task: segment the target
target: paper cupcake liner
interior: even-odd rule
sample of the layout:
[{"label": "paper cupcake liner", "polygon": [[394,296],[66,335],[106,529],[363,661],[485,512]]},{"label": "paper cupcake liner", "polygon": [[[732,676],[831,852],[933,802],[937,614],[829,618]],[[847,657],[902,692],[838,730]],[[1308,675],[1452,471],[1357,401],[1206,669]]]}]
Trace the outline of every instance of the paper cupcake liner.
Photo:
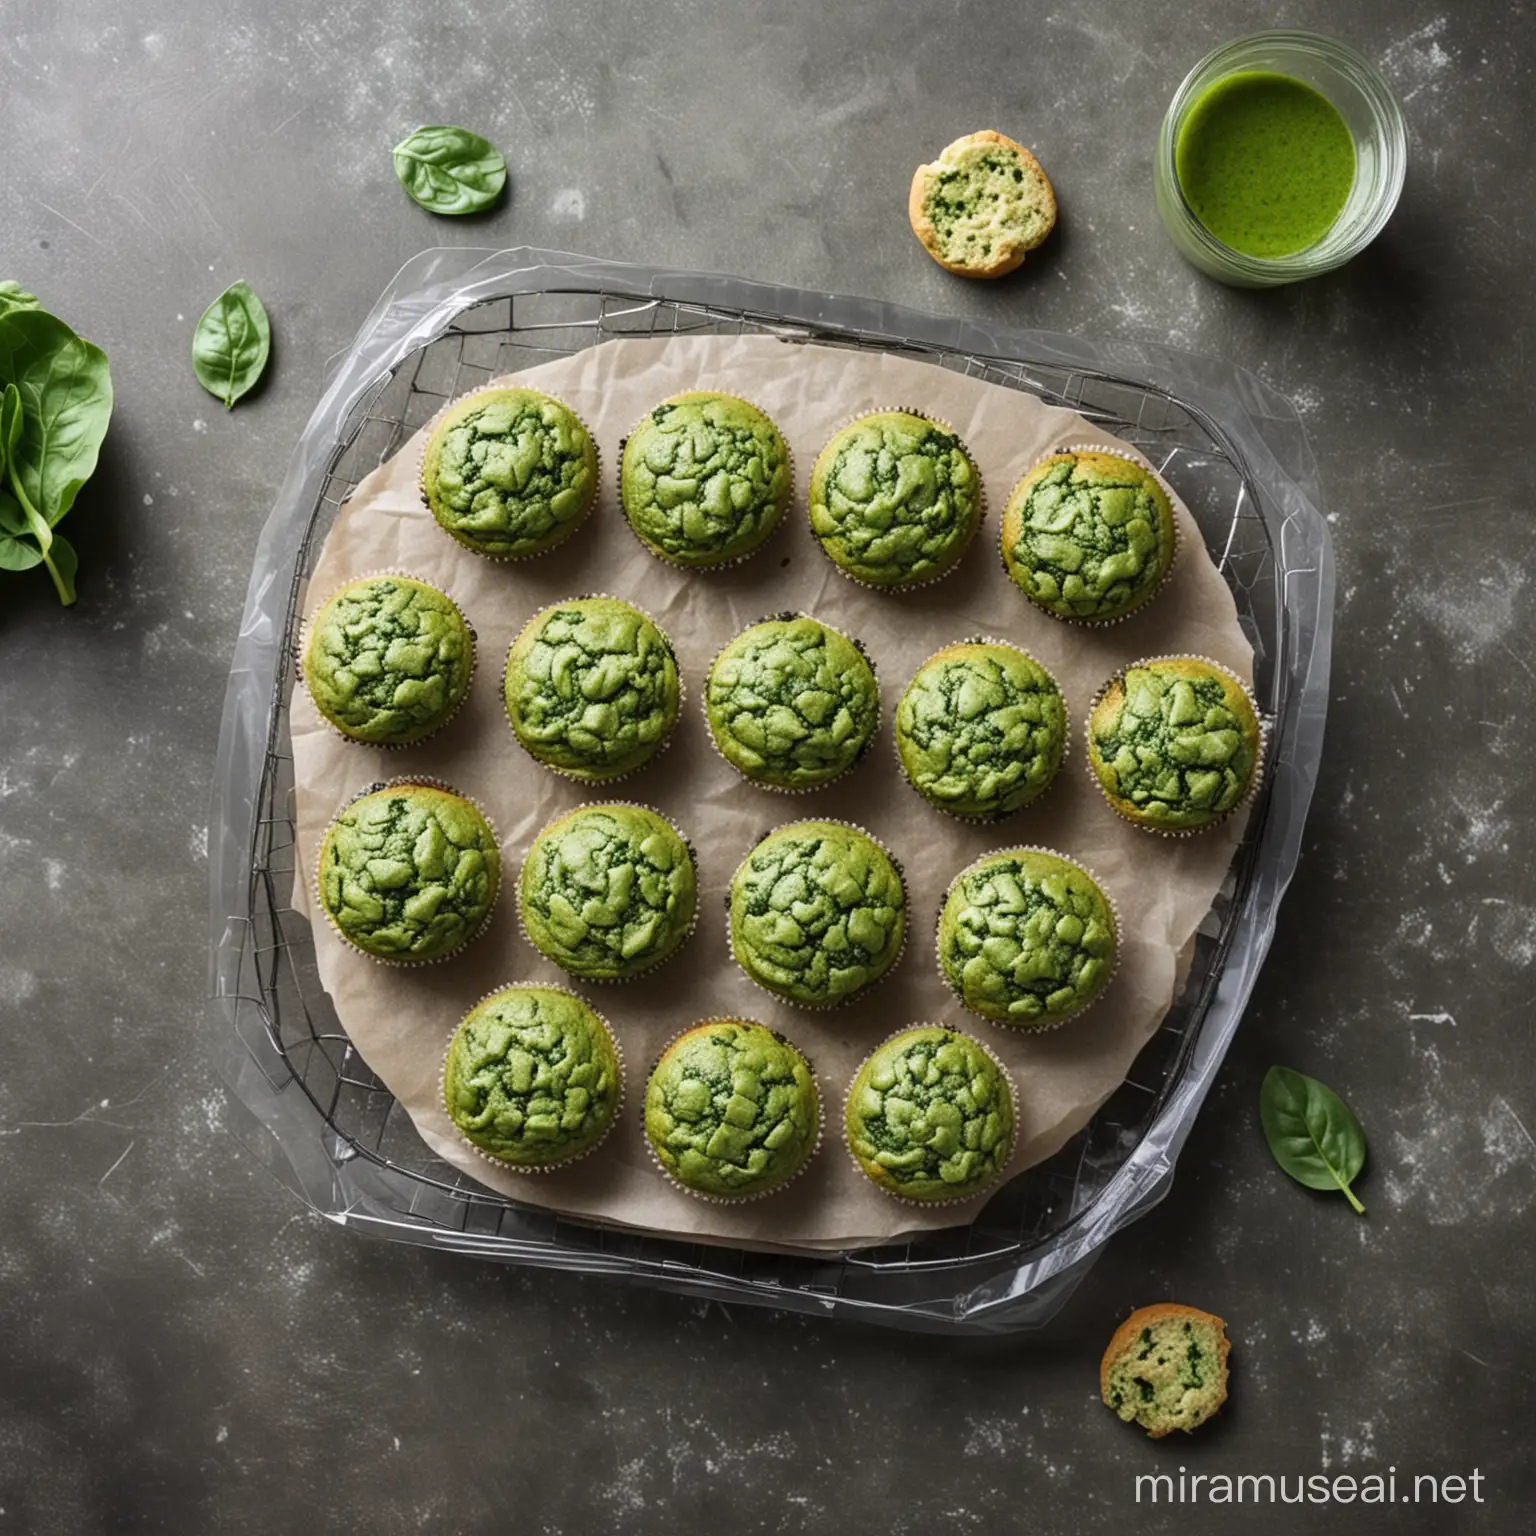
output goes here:
[{"label": "paper cupcake liner", "polygon": [[926,805],[951,819],[974,826],[996,825],[1039,805],[1060,779],[1071,755],[1072,719],[1064,691],[1054,673],[1030,652],[1016,643],[993,635],[980,634],[949,642],[925,658],[914,672],[913,677],[944,651],[959,645],[978,644],[1002,646],[1026,656],[1049,676],[1062,700],[1065,724],[1061,757],[1049,780],[1033,797],[1013,809],[988,815],[967,815],[931,801],[912,781],[901,759],[899,748],[899,721],[900,699],[892,723],[892,751],[903,782]]},{"label": "paper cupcake liner", "polygon": [[624,456],[628,440],[643,422],[644,416],[619,440],[614,482],[619,510],[624,524],[638,544],[653,558],[674,572],[718,573],[749,561],[768,549],[788,522],[794,501],[795,463],[793,448],[770,414],[754,401],[728,391],[698,391],[688,390],[665,397],[658,405],[665,404],[689,393],[710,393],[750,406],[771,422],[785,445],[790,492],[772,529],[757,545],[742,554],[725,556],[702,564],[683,564],[652,547],[636,530],[625,508],[622,477]]},{"label": "paper cupcake liner", "polygon": [[870,415],[897,412],[921,418],[956,436],[973,471],[977,488],[978,507],[976,520],[971,532],[951,562],[944,570],[922,580],[892,584],[872,583],[848,571],[832,557],[809,524],[810,494],[807,486],[807,524],[814,545],[840,576],[857,586],[876,593],[899,596],[932,586],[948,578],[958,570],[968,552],[981,536],[989,514],[989,502],[986,484],[972,450],[950,421],[929,411],[909,406],[882,405],[862,411],[842,422],[828,438],[812,462],[812,477],[823,453],[843,431]]},{"label": "paper cupcake liner", "polygon": [[543,950],[533,938],[528,929],[521,888],[522,872],[528,862],[526,856],[518,872],[517,920],[520,933],[532,949],[576,981],[596,986],[622,986],[649,975],[678,956],[694,936],[700,916],[700,883],[697,853],[691,838],[669,817],[655,807],[637,801],[621,800],[586,801],[552,818],[535,836],[531,849],[552,825],[584,810],[601,810],[616,806],[643,810],[659,817],[678,835],[687,850],[695,874],[695,897],[693,913],[687,929],[676,945],[664,955],[641,969],[620,977],[587,977],[568,970],[560,961]]},{"label": "paper cupcake liner", "polygon": [[[860,766],[873,749],[884,723],[884,706],[877,663],[863,641],[850,635],[812,614],[797,610],[783,610],[762,617],[743,627],[715,652],[706,670],[701,702],[706,737],[716,756],[737,776],[754,787],[768,792],[786,795],[802,795],[816,793],[845,778]],[[778,785],[749,775],[729,760],[721,749],[708,714],[709,688],[714,669],[724,651],[746,630],[766,622],[787,622],[796,619],[808,619],[835,634],[854,647],[868,664],[876,684],[876,716],[873,728],[851,763],[841,771],[813,785],[797,786]]]},{"label": "paper cupcake liner", "polygon": [[[1126,663],[1100,685],[1091,699],[1085,719],[1085,760],[1091,780],[1116,816],[1146,833],[1169,839],[1179,839],[1199,836],[1253,805],[1265,780],[1272,721],[1262,711],[1250,685],[1230,668],[1206,656],[1186,652],[1145,657]],[[1093,768],[1092,716],[1109,689],[1132,669],[1161,661],[1194,660],[1207,665],[1236,683],[1247,698],[1260,730],[1249,785],[1242,796],[1231,807],[1196,828],[1165,828],[1150,825],[1127,814],[1116,805]]]},{"label": "paper cupcake liner", "polygon": [[[421,502],[435,526],[458,546],[484,559],[500,563],[514,563],[539,558],[564,544],[586,523],[596,510],[603,476],[601,447],[596,435],[583,417],[563,399],[533,385],[513,383],[485,383],[449,400],[431,416],[422,429],[421,446],[416,455],[416,482]],[[432,511],[424,486],[424,463],[426,450],[437,427],[450,411],[480,394],[501,392],[509,389],[523,389],[542,395],[568,411],[586,431],[594,451],[594,490],[590,501],[582,512],[553,542],[526,554],[494,553],[462,540],[444,528]]]},{"label": "paper cupcake liner", "polygon": [[[654,751],[639,763],[617,774],[599,777],[547,762],[537,756],[521,741],[512,725],[505,704],[505,678],[512,651],[528,626],[524,624],[513,638],[501,671],[502,713],[518,747],[540,768],[597,791],[618,784],[649,768],[669,749],[686,710],[687,694],[686,679],[670,635],[647,611],[629,599],[604,592],[588,592],[561,601],[576,602],[597,598],[619,602],[640,612],[664,638],[672,654],[677,675],[678,699],[676,714],[672,725]],[[551,607],[561,606],[559,602],[542,606],[528,623]]]},{"label": "paper cupcake liner", "polygon": [[693,1199],[710,1204],[729,1207],[743,1205],[777,1195],[804,1175],[815,1160],[823,1142],[826,1118],[826,1096],[814,1064],[808,1054],[794,1041],[780,1031],[769,1030],[777,1039],[797,1052],[806,1063],[816,1095],[817,1113],[816,1134],[810,1149],[795,1172],[768,1188],[729,1196],[699,1191],[681,1182],[662,1162],[644,1125],[644,1101],[648,1094],[650,1081],[662,1059],[677,1041],[695,1030],[716,1023],[739,1023],[760,1024],[757,1020],[722,1015],[698,1020],[671,1036],[652,1062],[646,1076],[646,1088],[641,1105],[641,1130],[643,1142],[651,1162],[671,1186]]},{"label": "paper cupcake liner", "polygon": [[[895,869],[902,888],[904,918],[901,943],[896,953],[882,972],[847,997],[836,1001],[816,1003],[801,1000],[776,991],[751,974],[739,958],[731,925],[731,890],[735,883],[735,873],[724,897],[728,940],[732,961],[753,986],[779,1003],[816,1013],[835,1013],[865,999],[869,993],[895,973],[905,955],[912,928],[910,891],[902,862],[886,844],[860,824],[838,817],[813,817],[804,819],[840,826],[859,832],[882,851]],[[796,824],[790,821],[759,836],[748,850],[741,863],[765,840],[783,827]]]},{"label": "paper cupcake liner", "polygon": [[625,1105],[627,1076],[622,1045],[609,1020],[571,989],[559,984],[524,982],[509,982],[495,988],[483,996],[466,1011],[449,1035],[438,1073],[436,1102],[446,1110],[446,1068],[449,1054],[465,1019],[478,1008],[495,997],[514,988],[533,987],[564,993],[587,1006],[599,1020],[607,1034],[618,1066],[618,1093],[608,1123],[595,1142],[551,1162],[539,1164],[523,1164],[497,1157],[477,1145],[449,1118],[462,1144],[483,1161],[503,1171],[515,1174],[542,1175],[565,1168],[589,1156],[603,1146],[621,1120]]},{"label": "paper cupcake liner", "polygon": [[[968,1203],[996,1192],[1005,1181],[1007,1170],[1018,1144],[1019,1122],[1019,1101],[1016,1085],[1010,1071],[989,1045],[972,1034],[940,1021],[919,1021],[904,1025],[888,1034],[865,1055],[850,1078],[843,1096],[843,1142],[851,1163],[861,1179],[872,1185],[888,1198],[915,1208],[930,1209]],[[847,1139],[847,1113],[854,1087],[868,1062],[889,1042],[913,1029],[934,1028],[960,1035],[983,1052],[998,1070],[1008,1090],[1013,1111],[1010,1139],[1006,1153],[1000,1160],[998,1173],[983,1185],[965,1193],[938,1199],[922,1199],[900,1194],[873,1179],[854,1155]]]},{"label": "paper cupcake liner", "polygon": [[[1179,565],[1182,552],[1182,536],[1178,514],[1178,499],[1165,478],[1140,452],[1128,445],[1114,447],[1101,443],[1078,442],[1059,447],[1039,456],[1011,487],[1000,524],[998,551],[1000,562],[1012,585],[1038,612],[1055,621],[1091,630],[1104,630],[1138,615],[1164,592]],[[1169,499],[1172,510],[1172,548],[1168,564],[1160,580],[1130,608],[1119,614],[1104,618],[1094,618],[1064,615],[1056,612],[1023,591],[1009,571],[1004,542],[1007,512],[1020,485],[1046,460],[1065,453],[1095,452],[1124,459],[1137,465],[1153,477]]]},{"label": "paper cupcake liner", "polygon": [[[1041,844],[1006,844],[982,854],[961,869],[949,882],[940,901],[934,924],[934,949],[936,966],[941,981],[967,1012],[1015,1038],[1044,1035],[1080,1019],[1097,1005],[1110,990],[1122,964],[1125,928],[1117,900],[1095,871],[1078,859]],[[994,1019],[971,1006],[945,972],[940,936],[942,921],[949,894],[957,882],[976,867],[1002,855],[1022,852],[1046,854],[1070,864],[1094,882],[1109,907],[1114,926],[1115,944],[1109,973],[1096,993],[1085,1003],[1059,1018],[1043,1023],[1015,1023]]]},{"label": "paper cupcake liner", "polygon": [[[471,696],[478,668],[480,647],[478,633],[463,607],[453,595],[421,577],[400,568],[391,567],[371,570],[350,578],[331,590],[323,600],[314,606],[302,622],[293,652],[296,680],[310,697],[323,726],[337,738],[351,745],[387,750],[399,750],[419,746],[433,739],[455,719]],[[470,672],[462,695],[448,715],[428,733],[404,742],[377,742],[367,741],[342,731],[326,714],[310,691],[306,663],[315,618],[346,588],[361,582],[388,577],[406,579],[432,588],[451,603],[464,623],[471,637]]]},{"label": "paper cupcake liner", "polygon": [[505,870],[499,866],[497,884],[489,906],[478,927],[460,943],[440,955],[417,959],[376,955],[359,945],[343,932],[328,909],[323,896],[322,877],[325,847],[332,827],[351,805],[369,795],[385,789],[399,787],[428,787],[446,792],[473,805],[485,821],[500,854],[501,837],[491,816],[481,801],[442,779],[426,774],[407,774],[373,782],[348,797],[329,821],[323,835],[312,882],[316,906],[325,916],[329,926],[348,948],[380,965],[411,969],[443,963],[453,959],[485,933],[493,918],[505,883]]}]

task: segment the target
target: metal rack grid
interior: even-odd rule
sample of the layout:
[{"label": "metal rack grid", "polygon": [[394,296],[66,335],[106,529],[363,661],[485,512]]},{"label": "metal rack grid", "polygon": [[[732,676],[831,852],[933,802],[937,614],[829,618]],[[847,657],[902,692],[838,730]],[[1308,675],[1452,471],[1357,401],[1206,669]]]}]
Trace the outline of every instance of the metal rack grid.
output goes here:
[{"label": "metal rack grid", "polygon": [[[1004,1274],[1078,1225],[1141,1140],[1179,1081],[1215,991],[1251,877],[1267,805],[1261,797],[1217,900],[1202,925],[1186,985],[1122,1086],[1060,1153],[1009,1182],[970,1224],[875,1249],[813,1257],[720,1247],[593,1225],[517,1204],[484,1188],[432,1154],[347,1038],[318,979],[309,924],[288,904],[294,873],[293,779],[287,720],[295,670],[289,665],[274,679],[263,768],[249,854],[249,898],[233,995],[235,1026],[274,1092],[300,1092],[315,1108],[333,1167],[383,1174],[368,1185],[389,1215],[375,1225],[447,1247],[524,1263],[557,1265],[579,1250],[583,1268],[645,1276],[673,1288],[717,1294],[722,1286],[750,1301],[798,1293],[802,1305],[843,1297],[888,1307],[931,1303],[937,1276],[945,1292],[970,1290]],[[1282,538],[1259,513],[1255,487],[1215,421],[1164,391],[1103,372],[968,353],[901,338],[864,335],[715,304],[557,287],[518,292],[460,310],[441,336],[421,346],[364,394],[346,421],[306,524],[287,601],[282,654],[293,655],[304,587],[337,511],[365,474],[388,458],[449,399],[490,379],[618,337],[676,333],[773,335],[787,342],[889,350],[1065,405],[1136,445],[1180,489],[1236,599],[1241,624],[1256,648],[1255,689],[1265,714],[1280,720],[1292,677],[1275,659],[1286,654]],[[258,1034],[271,1050],[253,1050]]]}]

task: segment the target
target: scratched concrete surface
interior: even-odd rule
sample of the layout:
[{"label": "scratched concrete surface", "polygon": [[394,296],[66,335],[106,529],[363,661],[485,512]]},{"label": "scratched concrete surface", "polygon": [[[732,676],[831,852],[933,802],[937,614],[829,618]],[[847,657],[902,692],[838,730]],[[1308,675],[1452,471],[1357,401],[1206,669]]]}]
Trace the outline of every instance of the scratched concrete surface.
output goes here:
[{"label": "scratched concrete surface", "polygon": [[[1484,1473],[1482,1505],[1243,1510],[1245,1531],[1501,1532],[1525,1529],[1536,1488],[1530,1455],[1536,1096],[1529,999],[1536,953],[1531,804],[1533,533],[1530,93],[1536,50],[1529,6],[1418,0],[937,6],[468,4],[0,0],[0,266],[110,351],[119,404],[101,469],[67,526],[81,553],[80,606],[61,613],[41,577],[0,578],[0,1531],[608,1531],[1061,1531],[1170,1527],[1132,1501],[1138,1471]],[[1163,341],[1244,361],[1305,412],[1336,534],[1341,590],[1327,758],[1299,875],[1256,998],[1163,1207],[1120,1239],[1045,1335],[997,1343],[902,1336],[362,1243],[304,1211],[234,1144],[211,1058],[205,943],[207,803],[225,673],[255,540],[324,370],[402,259],[435,242],[550,245],[855,293],[1021,325]],[[1152,212],[1149,158],[1161,110],[1183,71],[1217,40],[1273,21],[1334,32],[1379,60],[1406,104],[1414,159],[1400,213],[1376,248],[1338,276],[1267,295],[1221,290],[1180,263]],[[993,123],[1034,146],[1061,191],[1061,231],[1015,280],[984,288],[949,278],[915,246],[903,214],[910,169],[958,133]],[[1237,1340],[1230,1412],[1196,1438],[1154,1447],[1095,1403],[1097,1351],[1130,1305],[1171,1296],[1221,1311]],[[1344,1090],[1372,1138],[1364,1222],[1273,1169],[1254,1120],[1259,1077],[1278,1058]],[[387,148],[419,120],[481,126],[509,153],[511,202],[469,225],[431,220],[399,192]],[[191,322],[236,276],[266,296],[278,337],[270,384],[230,415],[197,388],[186,359]],[[1177,1511],[1180,1530],[1231,1531],[1227,1512]]]}]

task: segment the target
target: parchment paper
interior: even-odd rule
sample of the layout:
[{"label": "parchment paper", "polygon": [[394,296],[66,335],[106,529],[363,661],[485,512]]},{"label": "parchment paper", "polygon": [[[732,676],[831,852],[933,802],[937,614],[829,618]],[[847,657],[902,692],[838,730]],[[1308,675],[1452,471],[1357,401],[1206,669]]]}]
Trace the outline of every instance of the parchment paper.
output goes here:
[{"label": "parchment paper", "polygon": [[[383,568],[402,568],[452,593],[477,627],[480,660],[471,698],[445,732],[421,746],[390,751],[344,742],[326,728],[301,687],[292,700],[299,872],[294,905],[310,912],[313,865],[326,824],[344,801],[371,782],[412,772],[440,777],[486,806],[502,840],[503,892],[488,932],[449,962],[414,969],[381,966],[343,944],[317,912],[312,915],[320,977],[348,1034],[438,1154],[485,1185],[526,1203],[693,1239],[824,1252],[973,1220],[981,1200],[924,1211],[884,1197],[855,1171],[840,1142],[843,1093],[860,1060],[890,1031],[916,1021],[945,1021],[977,1034],[1007,1063],[1018,1091],[1019,1131],[1013,1174],[1055,1153],[1121,1082],[1169,1006],[1196,928],[1215,896],[1241,833],[1242,814],[1199,838],[1157,839],[1121,822],[1104,803],[1084,765],[1084,719],[1092,693],[1123,662],[1154,653],[1204,654],[1251,678],[1252,651],[1188,510],[1177,505],[1182,550],[1170,586],[1141,613],[1101,631],[1066,625],[1038,613],[1009,582],[998,557],[998,522],[1011,487],[1040,455],[1067,444],[1117,441],[1078,416],[1022,394],[909,360],[752,336],[616,340],[517,375],[566,401],[588,423],[602,452],[600,501],[568,546],[528,562],[490,563],[449,540],[421,504],[416,480],[425,430],[364,481],[338,515],[305,599],[306,612],[348,579]],[[620,985],[573,984],[613,1024],[626,1058],[623,1121],[597,1155],[547,1175],[512,1175],[478,1157],[456,1134],[438,1096],[438,1072],[450,1033],[472,1003],[510,980],[569,982],[518,933],[514,879],[534,835],[551,818],[585,801],[626,798],[654,805],[688,832],[699,854],[701,922],[689,945],[650,976]],[[896,853],[909,881],[911,937],[898,968],[848,1008],[830,1013],[799,1010],[756,988],[731,962],[723,907],[731,873],[759,835],[787,820],[823,815],[858,821]],[[990,848],[1043,843],[1085,863],[1117,901],[1122,921],[1120,973],[1092,1010],[1050,1034],[1030,1039],[967,1014],[937,975],[932,928],[946,885],[960,868]],[[702,1203],[673,1188],[648,1161],[639,1120],[646,1074],[667,1039],[696,1020],[724,1013],[756,1018],[796,1040],[816,1066],[826,1110],[825,1144],[807,1174],[778,1195],[734,1207]],[[617,788],[592,790],[541,769],[515,744],[499,692],[505,654],[524,621],[545,604],[596,590],[624,597],[651,613],[674,641],[688,693],[671,747]],[[873,593],[838,576],[809,533],[804,502],[811,463],[831,433],[864,410],[913,406],[946,420],[968,443],[988,491],[987,521],[955,574],[906,597]],[[998,825],[971,827],[928,807],[902,779],[890,740],[895,702],[921,661],[945,644],[983,632],[1020,644],[1053,672],[1065,694],[1073,730],[1066,764],[1041,800]],[[637,420],[664,396],[696,387],[739,393],[770,413],[794,452],[797,493],[776,535],[747,562],[721,573],[684,574],[646,554],[625,524],[615,493],[619,443]],[[787,608],[806,611],[865,641],[877,669],[885,708],[879,742],[842,782],[805,795],[780,795],[749,785],[712,752],[700,705],[712,655],[745,624]]]}]

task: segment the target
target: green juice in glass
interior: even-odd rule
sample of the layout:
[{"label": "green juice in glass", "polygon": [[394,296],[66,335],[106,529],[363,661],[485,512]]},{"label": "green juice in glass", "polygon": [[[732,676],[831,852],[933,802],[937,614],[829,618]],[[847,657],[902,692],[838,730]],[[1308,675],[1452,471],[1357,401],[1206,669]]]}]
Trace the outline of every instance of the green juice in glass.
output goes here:
[{"label": "green juice in glass", "polygon": [[1322,93],[1290,75],[1260,70],[1234,72],[1206,88],[1180,126],[1175,151],[1175,169],[1186,203],[1212,236],[1234,251],[1264,259],[1288,256],[1312,246],[1324,237],[1342,212],[1356,177],[1356,154],[1353,136],[1340,113]]}]

